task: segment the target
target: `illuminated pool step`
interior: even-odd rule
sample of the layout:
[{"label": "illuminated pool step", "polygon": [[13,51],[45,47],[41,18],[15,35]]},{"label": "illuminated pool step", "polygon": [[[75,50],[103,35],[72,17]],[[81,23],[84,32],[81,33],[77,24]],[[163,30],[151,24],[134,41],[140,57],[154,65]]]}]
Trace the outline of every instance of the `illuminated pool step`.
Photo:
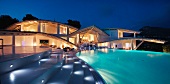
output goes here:
[{"label": "illuminated pool step", "polygon": [[80,61],[76,61],[75,63],[74,61],[73,72],[71,75],[71,79],[70,77],[69,82],[68,84],[85,84],[83,83],[84,81],[84,71],[82,67],[82,65]]},{"label": "illuminated pool step", "polygon": [[[42,59],[33,63],[30,64],[26,66],[15,70],[2,75],[1,76],[0,81],[1,79],[1,84],[24,84],[29,83],[39,77],[53,66],[57,63],[59,62],[55,59],[51,59],[47,58],[46,59]],[[45,82],[45,79],[41,79],[40,83],[41,82]],[[12,68],[17,65],[10,65],[13,66]]]},{"label": "illuminated pool step", "polygon": [[53,74],[53,77],[46,83],[49,84],[68,84],[68,80],[69,80],[71,73],[72,75],[73,68],[73,64],[65,64],[67,65],[63,65],[62,67],[57,73]]},{"label": "illuminated pool step", "polygon": [[82,65],[82,66],[84,70],[84,84],[95,84],[95,81],[92,74],[87,65]]}]

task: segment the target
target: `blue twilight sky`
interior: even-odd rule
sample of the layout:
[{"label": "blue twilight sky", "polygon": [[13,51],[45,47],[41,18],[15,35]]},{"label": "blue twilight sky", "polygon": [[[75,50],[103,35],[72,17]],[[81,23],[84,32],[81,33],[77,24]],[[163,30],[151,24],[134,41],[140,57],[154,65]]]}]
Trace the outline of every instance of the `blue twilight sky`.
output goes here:
[{"label": "blue twilight sky", "polygon": [[77,20],[81,22],[82,28],[85,27],[93,25],[99,26],[97,27],[102,28],[106,28],[110,27],[117,28],[122,28],[138,30],[140,28],[144,26],[148,26],[161,27],[170,28],[170,0],[0,0],[0,15],[9,15],[20,20],[21,21],[23,17],[27,14],[31,14],[36,17],[40,19],[53,20],[60,22],[66,23],[68,19]]}]

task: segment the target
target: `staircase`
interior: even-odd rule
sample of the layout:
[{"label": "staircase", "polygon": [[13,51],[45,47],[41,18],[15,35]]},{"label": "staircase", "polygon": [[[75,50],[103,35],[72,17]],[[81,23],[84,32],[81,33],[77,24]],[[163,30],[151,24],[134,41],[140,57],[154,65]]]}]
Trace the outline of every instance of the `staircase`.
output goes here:
[{"label": "staircase", "polygon": [[[90,70],[89,66],[83,61],[76,57],[71,54],[67,53],[63,55],[60,53],[52,52],[49,57],[41,59],[40,60],[27,65],[12,71],[1,75],[0,80],[1,80],[0,84],[96,84],[95,78],[94,77]],[[105,84],[103,83],[105,82],[101,83],[99,84]]]},{"label": "staircase", "polygon": [[[64,58],[65,58],[64,62],[65,62],[61,69],[53,75],[53,76],[48,82],[47,80],[47,84],[95,84],[95,81],[88,67],[88,66],[85,65],[84,62],[75,56],[72,56],[68,54],[68,55],[65,56]],[[85,66],[87,67],[84,67]]]}]

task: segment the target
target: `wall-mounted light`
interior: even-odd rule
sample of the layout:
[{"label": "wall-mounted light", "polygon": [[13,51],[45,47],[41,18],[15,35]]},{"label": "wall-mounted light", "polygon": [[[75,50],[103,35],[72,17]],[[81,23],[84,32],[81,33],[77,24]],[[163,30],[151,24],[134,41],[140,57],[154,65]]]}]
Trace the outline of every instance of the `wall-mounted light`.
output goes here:
[{"label": "wall-mounted light", "polygon": [[37,46],[36,41],[34,44],[33,42],[33,46]]},{"label": "wall-mounted light", "polygon": [[82,65],[83,68],[86,68],[88,66],[86,65]]},{"label": "wall-mounted light", "polygon": [[55,45],[54,41],[53,43],[52,41],[52,45]]},{"label": "wall-mounted light", "polygon": [[96,83],[94,84],[100,84],[102,82],[96,81]]},{"label": "wall-mounted light", "polygon": [[77,64],[81,64],[80,63],[79,61],[77,61],[73,63]]},{"label": "wall-mounted light", "polygon": [[91,76],[86,76],[84,79],[88,81],[93,81],[95,79]]},{"label": "wall-mounted light", "polygon": [[75,71],[74,74],[78,75],[82,75],[83,73],[83,71]]},{"label": "wall-mounted light", "polygon": [[70,69],[74,66],[70,65],[63,65],[63,68],[69,69],[70,67]]},{"label": "wall-mounted light", "polygon": [[44,83],[44,79],[43,78],[41,82]]},{"label": "wall-mounted light", "polygon": [[11,69],[13,66],[13,64],[11,64],[10,67]]},{"label": "wall-mounted light", "polygon": [[95,71],[91,68],[89,68],[90,71]]}]

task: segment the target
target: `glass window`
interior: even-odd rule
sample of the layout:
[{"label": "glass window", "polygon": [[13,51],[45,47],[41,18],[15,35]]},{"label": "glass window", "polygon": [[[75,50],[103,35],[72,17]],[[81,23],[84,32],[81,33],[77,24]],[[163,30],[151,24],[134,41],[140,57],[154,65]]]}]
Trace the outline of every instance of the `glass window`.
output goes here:
[{"label": "glass window", "polygon": [[60,34],[67,34],[67,27],[62,25],[60,25]]}]

